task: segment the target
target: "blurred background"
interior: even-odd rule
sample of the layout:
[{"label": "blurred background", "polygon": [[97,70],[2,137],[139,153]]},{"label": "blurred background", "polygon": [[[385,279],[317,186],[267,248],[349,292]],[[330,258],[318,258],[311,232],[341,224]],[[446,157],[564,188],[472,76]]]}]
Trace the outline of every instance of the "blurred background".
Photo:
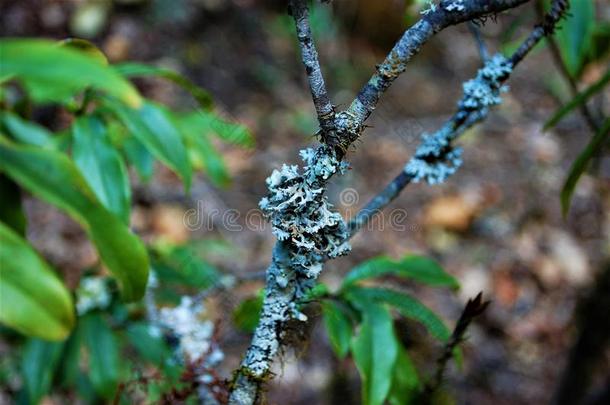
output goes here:
[{"label": "blurred background", "polygon": [[[555,110],[574,96],[548,45],[538,47],[512,74],[504,101],[483,124],[472,128],[459,142],[464,148],[464,165],[443,185],[416,184],[408,187],[377,221],[354,237],[351,255],[328,262],[321,279],[331,287],[339,284],[343,275],[358,262],[382,254],[397,258],[412,252],[432,256],[462,284],[458,292],[411,286],[411,292],[453,326],[466,300],[481,291],[492,304],[468,331],[463,368],[449,367],[445,387],[459,404],[548,404],[563,371],[568,353],[578,334],[574,321],[579,299],[590,292],[610,253],[610,157],[606,149],[598,154],[592,169],[579,180],[567,218],[562,217],[559,195],[570,166],[593,134],[580,113],[572,113],[546,132],[541,128]],[[220,114],[249,128],[256,142],[252,149],[217,144],[226,165],[219,176],[197,176],[189,194],[185,193],[179,179],[165,167],[157,166],[152,180],[145,183],[134,176],[132,228],[155,248],[156,267],[186,264],[234,276],[229,287],[205,296],[206,318],[214,324],[214,340],[225,354],[215,371],[227,379],[249,343],[249,333],[234,326],[234,312],[243,300],[257,296],[275,239],[266,225],[253,211],[266,191],[264,178],[284,162],[299,164],[298,150],[315,142],[317,124],[295,38],[295,31],[283,1],[229,0],[105,0],[95,1],[7,0],[0,2],[0,35],[4,37],[84,38],[98,45],[110,62],[139,61],[177,70],[211,93]],[[346,155],[352,169],[332,181],[328,195],[345,217],[351,216],[400,172],[424,133],[436,130],[452,113],[461,94],[461,83],[474,76],[481,63],[476,44],[466,25],[446,29],[431,40],[381,100],[364,135]],[[397,0],[335,0],[330,4],[312,3],[312,27],[332,100],[341,108],[346,107],[405,28],[418,18],[421,3]],[[283,354],[267,392],[269,404],[359,404],[358,374],[349,360],[336,360],[314,309],[307,346]],[[27,196],[28,239],[74,288],[98,259],[83,230],[60,211]],[[481,23],[480,30],[490,52],[510,53],[538,19],[535,5],[529,4]],[[610,3],[595,0],[594,31],[598,52],[568,66],[579,90],[598,80],[608,68],[607,44],[610,40]],[[21,388],[19,338],[4,329],[0,343],[0,403],[14,404]],[[145,96],[180,109],[194,106],[188,94],[162,80],[146,77],[135,82]],[[424,373],[432,370],[440,348],[416,326],[408,325],[414,360]],[[593,386],[600,389],[610,382],[610,351],[606,348],[594,368]],[[58,389],[43,397],[43,404],[77,403],[83,399],[71,389]],[[65,125],[65,117],[50,107],[36,112],[36,120],[56,129]],[[197,290],[177,283],[159,291],[159,302],[176,303],[180,292]],[[589,104],[596,115],[609,114],[610,89],[605,88]],[[144,403],[132,386],[132,403]]]}]

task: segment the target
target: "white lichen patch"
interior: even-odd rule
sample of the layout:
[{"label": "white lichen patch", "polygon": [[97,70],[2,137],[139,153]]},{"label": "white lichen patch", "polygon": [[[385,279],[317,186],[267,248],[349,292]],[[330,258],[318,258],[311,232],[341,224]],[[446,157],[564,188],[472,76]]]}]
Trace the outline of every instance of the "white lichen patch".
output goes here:
[{"label": "white lichen patch", "polygon": [[316,278],[322,269],[321,264],[325,257],[336,257],[349,251],[350,247],[345,241],[348,237],[346,224],[339,213],[331,211],[332,206],[324,195],[324,183],[331,175],[345,170],[345,163],[339,162],[329,148],[320,147],[316,150],[309,148],[301,151],[300,155],[305,163],[302,175],[297,166],[282,165],[281,170],[274,170],[267,180],[269,195],[260,201],[259,206],[270,219],[274,235],[281,241],[287,242],[291,255],[291,263],[295,269],[310,278]]},{"label": "white lichen patch", "polygon": [[[405,166],[404,171],[411,176],[414,182],[424,180],[430,184],[437,184],[442,182],[456,171],[462,163],[461,154],[461,149],[452,147],[451,143],[458,133],[459,125],[451,122],[433,134],[422,134],[422,144],[417,148],[415,155]],[[508,89],[501,83],[511,73],[512,67],[509,61],[501,55],[495,55],[486,62],[485,66],[478,71],[475,78],[465,83],[463,87],[464,95],[458,104],[459,110],[454,119],[463,120],[469,117],[479,120],[486,116],[490,107],[501,103],[500,94]]]},{"label": "white lichen patch", "polygon": [[436,4],[435,4],[433,0],[428,0],[426,6],[426,8],[421,10],[420,13],[420,14],[425,15],[432,13],[434,13],[437,9],[438,8]]},{"label": "white lichen patch", "polygon": [[464,1],[462,0],[453,0],[451,1],[445,2],[444,7],[445,10],[451,12],[455,11],[460,12],[464,11],[465,9]]},{"label": "white lichen patch", "polygon": [[473,110],[482,110],[485,114],[488,108],[501,103],[501,93],[508,90],[507,86],[502,85],[502,81],[511,73],[512,69],[511,63],[502,55],[496,54],[485,63],[484,67],[479,70],[476,77],[464,83],[463,86],[464,96],[458,105],[460,109]]},{"label": "white lichen patch", "polygon": [[82,315],[90,311],[97,309],[106,309],[111,304],[112,298],[111,294],[108,289],[106,277],[100,277],[94,276],[92,277],[85,277],[80,280],[79,285],[76,290],[76,308],[78,315]]},{"label": "white lichen patch", "polygon": [[214,330],[214,324],[209,320],[203,318],[205,311],[204,305],[193,305],[191,297],[182,297],[180,305],[173,308],[162,308],[159,312],[159,317],[158,321],[161,327],[167,330],[178,339],[178,345],[179,349],[186,361],[193,363],[198,362],[204,359],[203,367],[209,367],[213,366],[222,361],[224,356],[222,352],[212,341]]}]

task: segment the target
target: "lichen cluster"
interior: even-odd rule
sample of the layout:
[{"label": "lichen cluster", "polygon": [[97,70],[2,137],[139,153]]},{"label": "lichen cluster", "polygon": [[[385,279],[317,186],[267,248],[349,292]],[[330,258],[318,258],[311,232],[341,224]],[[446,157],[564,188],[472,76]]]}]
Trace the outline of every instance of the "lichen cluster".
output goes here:
[{"label": "lichen cluster", "polygon": [[422,134],[422,143],[417,149],[415,155],[405,166],[404,171],[411,176],[414,182],[424,180],[431,184],[441,183],[458,169],[462,162],[460,148],[455,148],[450,144],[453,140],[463,129],[458,122],[462,122],[470,117],[474,120],[482,120],[487,114],[490,107],[501,103],[500,94],[508,89],[502,84],[504,79],[511,73],[512,67],[509,61],[501,55],[495,55],[486,62],[483,68],[479,70],[475,78],[464,83],[463,88],[464,94],[458,105],[459,109],[453,121],[433,134]]},{"label": "lichen cluster", "polygon": [[[205,307],[201,304],[194,305],[192,299],[188,297],[182,297],[180,305],[172,308],[167,307],[160,310],[158,322],[161,329],[166,331],[178,340],[178,345],[179,349],[186,361],[193,364],[197,363],[207,367],[215,366],[223,360],[224,354],[213,341],[214,325],[212,321],[204,318],[205,311]],[[161,332],[155,327],[150,331],[154,334]]]},{"label": "lichen cluster", "polygon": [[464,96],[457,106],[462,110],[468,111],[479,110],[486,114],[490,106],[499,105],[501,101],[500,93],[507,91],[508,87],[502,84],[504,79],[510,75],[512,68],[511,63],[502,55],[496,54],[486,62],[484,66],[478,72],[476,77],[464,83],[463,86]]},{"label": "lichen cluster", "polygon": [[450,12],[454,11],[461,12],[465,10],[465,6],[463,2],[463,0],[452,0],[454,1],[446,2],[444,6],[445,10]]},{"label": "lichen cluster", "polygon": [[346,164],[339,161],[330,148],[322,146],[315,150],[310,148],[302,150],[300,154],[305,164],[301,174],[298,166],[284,164],[280,170],[274,170],[266,181],[270,193],[260,201],[259,206],[269,218],[274,235],[281,241],[287,242],[290,253],[291,267],[309,278],[316,279],[322,268],[322,262],[325,257],[336,257],[350,250],[349,244],[345,242],[348,236],[346,224],[339,213],[331,211],[332,206],[324,195],[324,188],[326,181],[333,173],[345,171]]},{"label": "lichen cluster", "polygon": [[106,277],[92,276],[81,278],[76,291],[76,310],[79,315],[83,315],[88,312],[98,309],[106,309],[111,304],[112,298],[111,294],[109,290]]}]

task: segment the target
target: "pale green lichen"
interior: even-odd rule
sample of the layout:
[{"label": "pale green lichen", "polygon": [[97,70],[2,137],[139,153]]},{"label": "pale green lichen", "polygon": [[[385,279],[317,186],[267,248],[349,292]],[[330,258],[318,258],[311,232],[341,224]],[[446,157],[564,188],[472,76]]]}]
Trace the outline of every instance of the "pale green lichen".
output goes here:
[{"label": "pale green lichen", "polygon": [[[291,255],[291,261],[296,270],[310,278],[316,278],[321,270],[324,257],[336,257],[349,251],[350,247],[345,241],[347,237],[347,227],[339,213],[331,211],[332,205],[323,194],[325,181],[335,173],[344,171],[346,165],[339,161],[330,149],[322,146],[315,150],[310,148],[301,151],[300,155],[305,163],[302,174],[297,166],[282,165],[281,170],[274,170],[267,180],[269,195],[260,201],[259,206],[270,219],[274,235],[281,241],[287,242]],[[280,285],[285,282],[280,280]]]},{"label": "pale green lichen", "polygon": [[424,180],[431,184],[438,184],[457,171],[462,162],[460,148],[455,148],[450,144],[453,140],[463,129],[462,125],[457,123],[463,121],[468,118],[472,121],[477,121],[482,119],[488,114],[489,108],[501,103],[500,94],[508,89],[502,84],[504,80],[512,71],[512,66],[508,60],[501,55],[495,55],[486,62],[484,66],[477,73],[475,78],[464,83],[463,88],[464,94],[458,105],[459,109],[453,120],[433,134],[422,134],[422,143],[417,149],[414,156],[405,166],[404,171],[411,176],[414,182]]}]

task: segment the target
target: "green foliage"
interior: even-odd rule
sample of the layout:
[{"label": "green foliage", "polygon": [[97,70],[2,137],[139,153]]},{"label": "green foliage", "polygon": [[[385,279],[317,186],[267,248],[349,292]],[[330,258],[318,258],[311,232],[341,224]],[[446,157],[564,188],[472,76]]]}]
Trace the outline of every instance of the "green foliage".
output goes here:
[{"label": "green foliage", "polygon": [[390,289],[370,287],[352,287],[349,291],[351,301],[378,302],[387,304],[393,307],[403,316],[419,322],[425,326],[432,336],[442,342],[446,342],[450,336],[450,332],[441,319],[431,310],[414,298],[407,294]]},{"label": "green foliage", "polygon": [[134,300],[143,296],[148,274],[148,259],[143,244],[127,227],[120,219],[102,206],[74,163],[62,153],[29,146],[21,146],[0,137],[0,169],[33,194],[64,210],[85,227],[92,241],[96,246],[103,261],[119,280],[125,300]]},{"label": "green foliage", "polygon": [[362,320],[359,330],[352,340],[351,351],[362,380],[362,396],[364,405],[382,405],[391,389],[393,371],[396,363],[399,345],[394,335],[392,316],[385,306],[370,302],[361,302]]},{"label": "green foliage", "polygon": [[601,150],[604,145],[610,137],[610,117],[607,118],[598,131],[584,149],[575,160],[570,168],[568,176],[561,190],[561,202],[563,215],[566,216],[569,210],[571,198],[578,181],[586,169],[588,164],[596,153]]},{"label": "green foliage", "polygon": [[[561,25],[557,32],[557,39],[562,62],[571,82],[578,84],[587,66],[595,62],[605,63],[604,59],[610,50],[610,24],[602,18],[596,18],[595,1],[571,1],[570,15]],[[567,216],[572,195],[578,181],[597,152],[602,149],[610,132],[608,125],[608,118],[602,118],[603,123],[591,124],[596,132],[591,140],[573,163],[561,191],[560,198],[563,216]],[[544,129],[546,130],[556,125],[561,119],[578,108],[587,108],[587,102],[593,97],[601,93],[610,81],[610,69],[597,81],[576,95],[563,106],[557,110],[545,124]],[[589,109],[587,121],[597,121],[597,113]]]},{"label": "green foliage", "polygon": [[188,91],[197,101],[202,109],[208,109],[212,107],[213,103],[211,95],[206,91],[199,87],[187,78],[173,71],[153,66],[136,63],[123,63],[115,66],[116,71],[126,77],[150,76],[155,77],[159,77],[173,82]]},{"label": "green foliage", "polygon": [[91,313],[80,318],[79,328],[88,357],[89,377],[96,393],[103,398],[108,399],[114,398],[118,386],[120,374],[119,347],[115,336],[101,315],[95,313]]},{"label": "green foliage", "polygon": [[122,219],[125,224],[129,224],[129,217],[131,202],[131,192],[126,167],[118,151],[112,146],[103,122],[97,116],[84,116],[78,118],[73,125],[73,158],[76,165],[80,170],[98,199],[108,210]]},{"label": "green foliage", "polygon": [[565,105],[558,109],[544,125],[544,130],[554,127],[558,122],[568,114],[577,108],[583,105],[592,97],[603,90],[610,80],[610,68],[598,81],[594,83],[577,95]]},{"label": "green foliage", "polygon": [[24,239],[4,224],[0,222],[0,280],[0,321],[26,334],[50,340],[61,340],[67,336],[74,323],[74,312],[71,295],[51,269],[34,251]]},{"label": "green foliage", "polygon": [[54,103],[65,100],[88,87],[102,91],[133,107],[138,107],[142,100],[136,89],[131,84],[89,52],[78,51],[73,47],[65,46],[48,40],[32,39],[5,39],[0,42],[0,81],[15,79],[23,85],[32,99],[37,102],[48,103]]},{"label": "green foliage", "polygon": [[19,234],[24,237],[26,228],[26,220],[21,201],[21,193],[17,184],[7,177],[0,173],[0,193],[2,197],[0,200],[0,222],[5,224]]},{"label": "green foliage", "polygon": [[[245,127],[227,122],[208,109],[212,106],[210,95],[187,79],[169,70],[138,64],[109,65],[103,53],[89,42],[77,39],[58,42],[35,39],[2,39],[0,44],[0,188],[3,192],[0,220],[24,236],[26,223],[20,201],[22,189],[64,211],[80,223],[97,249],[103,263],[117,280],[124,300],[133,301],[142,297],[148,279],[149,259],[144,243],[128,229],[131,207],[131,189],[128,171],[133,167],[144,180],[152,177],[155,158],[180,176],[188,191],[195,170],[205,171],[217,185],[228,184],[229,173],[210,135],[214,135],[217,142],[226,142],[244,147],[253,146],[252,137]],[[11,305],[11,310],[3,310],[0,320],[24,333],[51,339],[65,338],[74,321],[70,294],[48,267],[18,235],[10,234],[11,241],[29,261],[28,271],[14,272],[16,262],[3,250],[11,264],[3,267],[3,289],[12,289],[5,294],[21,294],[22,305]],[[127,78],[133,76],[154,76],[169,80],[190,92],[203,109],[175,112],[142,97]],[[198,258],[177,277],[177,282],[198,288],[209,286],[219,278],[216,269]],[[72,116],[69,128],[46,128],[31,120],[28,114],[40,104],[50,104]],[[75,379],[84,392],[99,391],[100,380],[92,377],[91,384],[82,378]],[[41,281],[31,282],[22,290],[14,273],[27,279],[32,271]],[[165,256],[160,260],[162,269],[171,269],[180,250],[176,248],[171,259]],[[6,239],[9,231],[3,224],[2,237]],[[189,158],[197,155],[198,166]]]},{"label": "green foliage", "polygon": [[396,361],[392,378],[392,386],[388,398],[388,402],[392,405],[403,405],[411,402],[411,399],[418,389],[420,385],[418,374],[416,368],[406,350],[403,346],[399,346]]},{"label": "green foliage", "polygon": [[243,300],[233,312],[233,321],[237,328],[245,332],[249,333],[253,332],[257,325],[258,324],[263,305],[263,293],[262,289],[257,296]]},{"label": "green foliage", "polygon": [[355,267],[345,278],[343,282],[342,288],[347,288],[356,282],[361,280],[388,275],[394,275],[400,277],[411,279],[433,286],[447,286],[456,289],[459,285],[455,279],[444,271],[435,261],[427,257],[414,255],[405,256],[405,257],[398,261],[382,256],[371,259]]},{"label": "green foliage", "polygon": [[353,331],[353,326],[349,317],[346,313],[346,309],[343,308],[341,304],[333,301],[326,301],[322,303],[323,316],[325,327],[330,340],[331,346],[339,358],[344,358],[348,353],[350,346],[350,341]]},{"label": "green foliage", "polygon": [[167,243],[157,243],[152,248],[153,267],[155,268],[157,276],[164,286],[171,288],[178,286],[183,286],[191,288],[197,291],[205,290],[213,286],[220,281],[221,275],[217,269],[198,254],[197,247],[189,244],[183,245],[178,245]]},{"label": "green foliage", "polygon": [[[451,333],[442,320],[435,313],[409,294],[395,289],[370,286],[371,279],[390,275],[405,280],[413,280],[433,286],[448,287],[454,289],[459,287],[457,280],[445,272],[434,260],[422,256],[408,255],[399,260],[393,260],[384,256],[376,257],[358,265],[347,274],[337,294],[332,294],[324,284],[307,299],[320,299],[325,328],[333,351],[342,359],[350,352],[361,376],[363,391],[363,404],[382,404],[386,401],[393,405],[403,405],[411,403],[420,391],[422,386],[416,369],[406,349],[397,337],[392,317],[392,312],[420,323],[441,343],[447,343]],[[461,352],[457,349],[454,354],[457,362],[461,357]]]},{"label": "green foliage", "polygon": [[44,341],[39,339],[29,339],[24,348],[21,361],[21,369],[24,380],[24,388],[21,394],[21,399],[23,403],[34,404],[38,403],[43,396],[49,391],[53,381],[54,374],[58,366],[64,344]]},{"label": "green foliage", "polygon": [[105,104],[122,122],[134,137],[144,145],[157,158],[164,163],[180,176],[186,188],[190,187],[192,172],[187,157],[187,153],[180,133],[168,113],[158,105],[150,102],[143,102],[142,106],[136,110],[110,99],[106,99]]},{"label": "green foliage", "polygon": [[561,23],[559,28],[556,33],[562,57],[567,68],[572,77],[577,77],[581,74],[583,66],[591,53],[593,36],[595,29],[595,7],[593,0],[582,0],[570,2],[570,17]]}]

